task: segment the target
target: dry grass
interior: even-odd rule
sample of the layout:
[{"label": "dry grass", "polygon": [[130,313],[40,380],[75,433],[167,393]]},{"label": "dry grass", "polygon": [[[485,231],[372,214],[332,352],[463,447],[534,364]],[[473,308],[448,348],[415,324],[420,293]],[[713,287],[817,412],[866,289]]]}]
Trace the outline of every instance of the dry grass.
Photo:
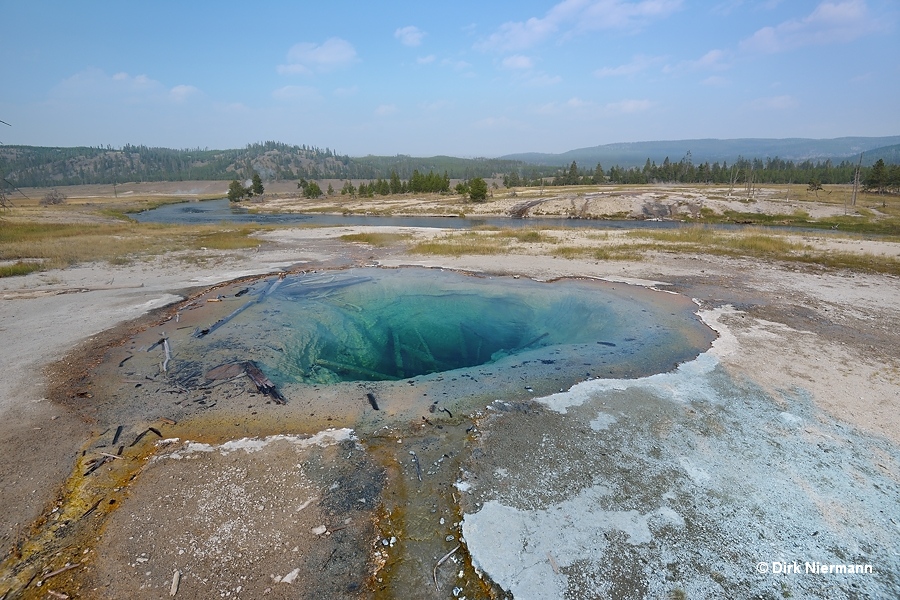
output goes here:
[{"label": "dry grass", "polygon": [[736,231],[729,231],[701,226],[689,226],[677,229],[659,230],[644,229],[627,231],[620,235],[582,231],[568,233],[574,243],[561,244],[551,231],[504,229],[486,229],[450,234],[434,240],[413,245],[409,250],[413,253],[452,256],[514,254],[546,255],[569,259],[590,259],[608,261],[624,260],[635,261],[645,259],[648,254],[658,252],[749,257],[775,262],[800,263],[830,269],[843,269],[900,275],[900,259],[862,252],[834,251],[820,248],[792,238],[788,235],[759,228],[747,228]]},{"label": "dry grass", "polygon": [[509,254],[509,238],[503,238],[491,233],[484,233],[472,231],[461,233],[456,233],[416,244],[410,248],[410,252],[416,254],[442,255],[447,256],[486,255]]},{"label": "dry grass", "polygon": [[66,267],[74,264],[98,261],[104,261],[114,264],[127,264],[143,257],[181,251],[206,249],[227,250],[256,247],[260,242],[250,236],[262,227],[214,226],[193,227],[122,222],[85,224],[39,223],[28,221],[5,221],[0,226],[0,260],[18,261],[0,271],[0,276],[13,276],[32,271]]},{"label": "dry grass", "polygon": [[637,243],[642,250],[658,250],[757,258],[773,261],[802,263],[833,269],[844,269],[900,275],[900,262],[897,258],[877,255],[864,252],[850,252],[821,249],[809,244],[792,240],[786,235],[757,228],[749,228],[733,232],[698,226],[694,226],[671,230],[632,230],[625,235]]}]

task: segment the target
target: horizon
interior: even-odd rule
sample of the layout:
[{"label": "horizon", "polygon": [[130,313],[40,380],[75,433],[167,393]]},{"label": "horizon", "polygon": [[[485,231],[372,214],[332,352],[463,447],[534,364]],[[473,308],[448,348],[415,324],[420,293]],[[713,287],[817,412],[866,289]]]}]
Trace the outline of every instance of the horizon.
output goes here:
[{"label": "horizon", "polygon": [[269,1],[249,7],[233,2],[192,4],[156,3],[152,10],[106,1],[83,6],[57,1],[41,3],[16,2],[7,7],[7,21],[17,23],[0,41],[8,60],[0,69],[9,93],[0,102],[0,144],[53,147],[122,147],[128,144],[177,149],[233,149],[268,140],[331,149],[342,155],[490,157],[530,153],[556,154],[596,146],[654,141],[882,137],[900,130],[894,98],[900,95],[900,39],[896,34],[898,4],[889,0],[834,0],[830,1],[734,0],[700,3],[683,0],[579,0],[430,6],[427,12],[411,2],[361,6],[341,0],[317,7]]},{"label": "horizon", "polygon": [[[351,158],[408,156],[421,159],[443,157],[471,160],[499,160],[509,156],[536,155],[561,155],[582,150],[588,150],[610,146],[649,144],[667,144],[681,142],[696,142],[707,141],[726,142],[771,141],[775,142],[798,141],[825,142],[846,139],[881,139],[900,138],[899,135],[867,136],[843,136],[835,138],[691,138],[656,140],[638,140],[631,142],[614,142],[593,146],[570,149],[555,153],[537,151],[511,152],[504,155],[490,156],[481,155],[463,156],[443,153],[426,155],[411,154],[402,152],[386,155],[369,153],[352,155],[338,152],[335,148],[327,146],[315,147],[319,150],[331,150],[335,156],[347,156]],[[232,147],[181,147],[151,146],[147,144],[127,144],[136,147],[159,148],[181,152],[199,151],[204,152],[221,152],[244,149],[256,144],[276,143],[300,147],[304,144],[293,144],[276,140],[263,140]],[[105,144],[97,146],[88,145],[68,146],[35,146],[28,144],[0,144],[0,147],[7,146],[53,148],[94,148],[105,149],[108,145],[112,151],[122,151],[125,147]],[[850,156],[858,153],[845,155]],[[312,148],[308,143],[307,147]]]}]

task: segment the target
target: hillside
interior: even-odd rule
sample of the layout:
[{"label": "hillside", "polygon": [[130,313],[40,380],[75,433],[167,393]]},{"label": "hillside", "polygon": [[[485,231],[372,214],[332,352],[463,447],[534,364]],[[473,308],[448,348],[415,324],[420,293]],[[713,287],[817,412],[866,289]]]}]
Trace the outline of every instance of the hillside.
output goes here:
[{"label": "hillside", "polygon": [[79,147],[69,148],[18,146],[0,146],[0,173],[9,183],[18,187],[41,187],[139,182],[249,179],[255,170],[267,181],[310,179],[365,179],[388,178],[393,170],[403,179],[409,179],[416,170],[425,175],[431,171],[454,178],[489,177],[496,173],[512,171],[523,166],[517,161],[490,159],[464,159],[445,156],[419,158],[402,155],[389,157],[369,156],[358,158],[338,155],[330,149],[266,142],[228,150],[154,148],[128,145],[120,149],[108,147]]},{"label": "hillside", "polygon": [[[777,158],[778,175],[762,174],[763,163],[755,164],[757,181],[782,182],[818,179],[825,183],[850,181],[860,152],[864,152],[863,163],[868,167],[881,157],[888,164],[900,164],[900,136],[873,138],[857,137],[826,140],[790,139],[680,140],[610,144],[555,154],[525,153],[496,158],[414,157],[406,155],[350,157],[331,150],[272,142],[251,144],[241,149],[215,150],[195,148],[181,150],[128,145],[118,149],[110,147],[59,147],[0,146],[0,174],[5,180],[4,186],[27,187],[162,182],[247,180],[257,171],[267,183],[304,180],[365,180],[388,179],[394,171],[403,180],[411,179],[416,171],[424,175],[430,172],[453,179],[490,178],[511,175],[524,181],[540,182],[544,178],[564,183],[576,182],[563,179],[573,161],[580,169],[577,180],[592,174],[596,165],[602,164],[609,182],[638,183],[649,181],[725,181],[727,174],[714,175],[721,162],[750,168],[751,162]],[[668,164],[684,165],[687,170],[706,163],[713,174],[695,177],[689,173],[671,173]],[[641,169],[641,178],[635,178],[634,169]],[[828,161],[841,168],[836,174]]]},{"label": "hillside", "polygon": [[[558,154],[528,153],[507,155],[501,158],[535,164],[565,166],[574,161],[580,165],[591,166],[599,163],[605,166],[617,165],[625,168],[642,166],[647,159],[659,163],[668,158],[672,161],[680,161],[690,152],[693,163],[725,161],[731,164],[739,159],[772,158],[795,161],[821,161],[830,160],[837,162],[858,158],[860,152],[866,152],[865,162],[870,165],[880,158],[884,158],[886,163],[896,163],[898,150],[893,151],[894,160],[887,160],[891,154],[890,147],[900,144],[900,136],[886,137],[849,137],[819,140],[798,138],[790,139],[703,139],[617,143],[577,149]],[[888,156],[876,156],[876,152],[886,152]]]}]

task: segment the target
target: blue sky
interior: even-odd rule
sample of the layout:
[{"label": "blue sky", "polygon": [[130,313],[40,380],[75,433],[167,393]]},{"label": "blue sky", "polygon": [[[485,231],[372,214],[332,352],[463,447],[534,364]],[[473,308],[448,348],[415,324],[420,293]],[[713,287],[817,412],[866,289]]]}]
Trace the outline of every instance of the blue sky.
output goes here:
[{"label": "blue sky", "polygon": [[606,143],[690,138],[883,136],[900,134],[900,3],[896,0],[589,0],[490,2],[366,2],[335,0],[312,2],[167,2],[7,0],[2,6],[0,118],[13,126],[0,126],[1,143],[52,146],[140,144],[178,148],[234,148],[265,140],[332,148],[342,154],[493,156],[526,151],[557,152]]}]

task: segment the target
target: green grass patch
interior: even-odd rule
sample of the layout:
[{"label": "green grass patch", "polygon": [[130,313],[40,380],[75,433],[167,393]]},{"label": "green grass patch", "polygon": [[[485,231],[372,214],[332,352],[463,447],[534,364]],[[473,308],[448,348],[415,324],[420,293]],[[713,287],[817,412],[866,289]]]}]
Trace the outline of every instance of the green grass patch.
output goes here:
[{"label": "green grass patch", "polygon": [[253,228],[249,227],[241,227],[237,229],[230,229],[205,233],[198,235],[192,245],[196,248],[208,248],[220,250],[230,250],[250,248],[258,246],[260,244],[259,240],[252,237],[250,235],[260,230],[258,226]]},{"label": "green grass patch", "polygon": [[521,243],[555,243],[556,239],[537,230],[527,229],[505,229],[498,232],[498,237],[514,239]]},{"label": "green grass patch", "polygon": [[410,252],[418,254],[442,255],[449,256],[482,255],[506,254],[509,250],[509,241],[495,236],[487,236],[472,232],[466,232],[461,234],[453,234],[440,238],[416,244],[410,248]]},{"label": "green grass patch", "polygon": [[553,249],[551,254],[555,257],[570,259],[590,258],[591,259],[608,261],[623,260],[641,260],[643,255],[639,248],[628,245],[616,245],[599,247],[593,246],[561,246]]},{"label": "green grass patch", "polygon": [[362,233],[342,235],[339,239],[348,242],[363,243],[378,247],[384,247],[407,241],[413,237],[409,234],[389,233],[380,233],[374,232],[372,233]]},{"label": "green grass patch", "polygon": [[0,278],[26,275],[33,272],[42,270],[43,267],[41,263],[37,262],[24,262],[20,261],[13,264],[5,265],[0,265]]}]

